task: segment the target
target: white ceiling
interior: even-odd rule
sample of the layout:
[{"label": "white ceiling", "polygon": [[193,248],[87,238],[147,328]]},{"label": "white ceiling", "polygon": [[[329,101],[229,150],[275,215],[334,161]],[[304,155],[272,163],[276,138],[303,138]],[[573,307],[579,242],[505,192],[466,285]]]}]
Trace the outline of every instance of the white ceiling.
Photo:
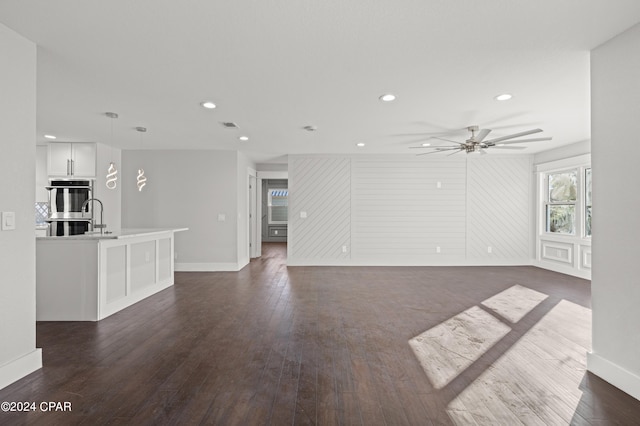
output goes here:
[{"label": "white ceiling", "polygon": [[[0,22],[38,44],[37,142],[43,142],[46,132],[68,141],[96,141],[127,149],[239,149],[259,162],[272,161],[291,153],[408,153],[408,147],[434,134],[461,140],[467,136],[465,126],[474,125],[493,129],[492,138],[539,127],[554,141],[530,144],[525,154],[590,139],[589,104],[589,51],[640,21],[640,0],[314,0],[236,0],[232,1],[86,0],[1,0]],[[384,93],[395,93],[397,101],[383,104],[377,98]],[[507,102],[494,101],[494,96],[507,92],[515,97]],[[205,111],[198,103],[211,99],[219,106]],[[234,121],[241,129],[222,128],[220,121]],[[113,122],[103,114],[111,110],[121,116]],[[144,137],[133,129],[138,125],[149,128]],[[312,134],[301,129],[308,124],[319,128]],[[251,137],[248,142],[237,141],[241,134]],[[356,148],[357,141],[367,143],[365,148]]]}]

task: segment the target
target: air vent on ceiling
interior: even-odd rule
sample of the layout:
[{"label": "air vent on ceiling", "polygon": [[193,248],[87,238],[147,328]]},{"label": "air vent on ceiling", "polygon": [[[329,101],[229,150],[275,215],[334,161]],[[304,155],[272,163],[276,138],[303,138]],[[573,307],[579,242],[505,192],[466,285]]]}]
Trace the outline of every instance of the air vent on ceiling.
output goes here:
[{"label": "air vent on ceiling", "polygon": [[238,128],[237,124],[232,122],[221,122],[222,126],[226,128]]}]

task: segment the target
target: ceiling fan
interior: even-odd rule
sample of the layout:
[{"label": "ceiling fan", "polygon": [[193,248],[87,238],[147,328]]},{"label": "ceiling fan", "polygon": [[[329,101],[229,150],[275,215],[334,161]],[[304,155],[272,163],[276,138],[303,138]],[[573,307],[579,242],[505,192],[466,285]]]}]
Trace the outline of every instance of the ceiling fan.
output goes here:
[{"label": "ceiling fan", "polygon": [[534,138],[524,139],[514,139],[520,137],[542,132],[542,129],[535,129],[497,138],[486,140],[485,139],[491,131],[490,129],[484,129],[480,130],[478,125],[466,127],[468,131],[471,132],[471,137],[464,142],[459,142],[439,137],[432,137],[428,139],[436,139],[447,142],[451,145],[437,146],[432,146],[426,143],[419,146],[413,146],[409,148],[418,149],[431,149],[432,151],[419,154],[417,155],[423,155],[441,152],[451,151],[450,156],[459,152],[486,154],[486,149],[490,148],[501,149],[524,149],[527,147],[521,146],[509,146],[512,144],[545,141],[553,140],[551,137]]}]

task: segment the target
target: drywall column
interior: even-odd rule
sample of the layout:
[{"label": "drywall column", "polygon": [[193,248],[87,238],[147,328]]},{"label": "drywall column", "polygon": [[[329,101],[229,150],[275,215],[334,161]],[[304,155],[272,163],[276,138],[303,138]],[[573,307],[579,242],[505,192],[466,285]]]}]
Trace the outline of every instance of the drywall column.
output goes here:
[{"label": "drywall column", "polygon": [[0,180],[18,184],[4,185],[0,199],[0,212],[15,212],[15,230],[0,230],[0,389],[41,367],[42,363],[41,351],[35,347],[36,298],[35,293],[35,246],[34,213],[35,162],[36,94],[36,45],[0,24],[0,97],[0,114],[2,121],[0,128],[0,144],[5,155],[0,156]]},{"label": "drywall column", "polygon": [[637,220],[640,213],[640,194],[636,180],[637,166],[640,156],[640,145],[633,135],[637,127],[640,99],[640,24],[630,29],[592,51],[591,63],[592,89],[592,145],[593,203],[594,207],[592,244],[593,256],[592,289],[593,331],[593,347],[588,359],[588,369],[636,398],[640,400],[640,328],[640,279],[637,264],[640,253],[640,227]]}]

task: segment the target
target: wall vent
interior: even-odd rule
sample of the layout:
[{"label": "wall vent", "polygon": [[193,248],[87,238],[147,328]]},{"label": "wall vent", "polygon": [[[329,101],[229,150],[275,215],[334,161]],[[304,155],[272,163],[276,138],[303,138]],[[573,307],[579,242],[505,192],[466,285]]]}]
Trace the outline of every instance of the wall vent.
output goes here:
[{"label": "wall vent", "polygon": [[238,128],[237,124],[232,122],[221,122],[221,125],[226,128]]}]

